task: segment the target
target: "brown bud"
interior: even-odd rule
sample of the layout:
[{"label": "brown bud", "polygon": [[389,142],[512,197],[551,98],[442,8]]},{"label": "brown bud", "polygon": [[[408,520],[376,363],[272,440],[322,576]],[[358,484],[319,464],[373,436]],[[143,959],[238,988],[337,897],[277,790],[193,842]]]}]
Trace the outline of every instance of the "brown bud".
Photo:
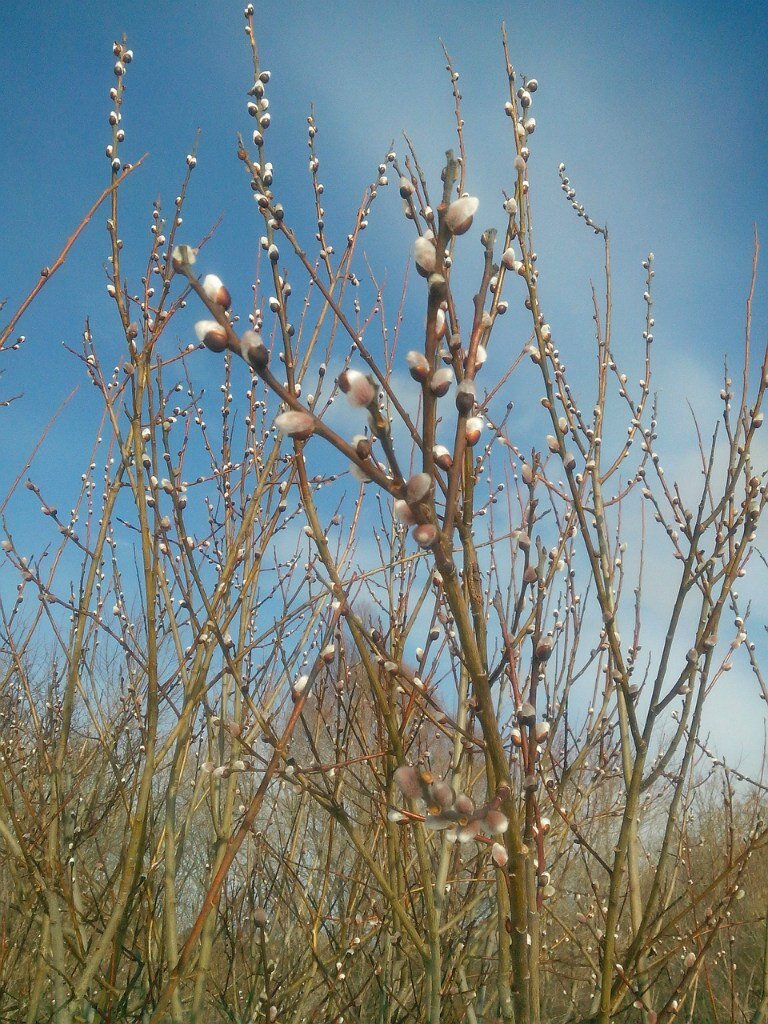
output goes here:
[{"label": "brown bud", "polygon": [[533,725],[535,722],[536,713],[533,704],[529,702],[524,702],[518,710],[517,714],[518,720],[521,725]]},{"label": "brown bud", "polygon": [[553,647],[553,641],[551,637],[543,637],[537,645],[535,653],[538,660],[543,661],[548,660],[551,655]]},{"label": "brown bud", "polygon": [[269,352],[264,344],[260,335],[254,330],[250,329],[245,331],[240,339],[239,350],[239,354],[250,366],[257,373],[266,368],[269,362]]},{"label": "brown bud", "polygon": [[456,394],[456,406],[460,414],[468,416],[470,415],[474,407],[476,399],[476,389],[473,381],[465,379],[459,384]]},{"label": "brown bud", "polygon": [[453,370],[449,367],[443,367],[435,372],[432,376],[429,385],[431,393],[436,397],[443,397],[449,390],[454,379]]},{"label": "brown bud", "polygon": [[480,439],[482,433],[483,421],[481,417],[474,416],[466,420],[465,435],[467,446],[474,446]]},{"label": "brown bud", "polygon": [[435,445],[433,448],[433,457],[435,462],[438,467],[446,471],[450,470],[453,460],[450,452],[445,446],[439,445]]},{"label": "brown bud", "polygon": [[409,372],[412,378],[420,383],[424,383],[428,380],[430,372],[430,365],[425,355],[419,351],[411,350],[406,354],[406,362],[409,368]]},{"label": "brown bud", "polygon": [[213,274],[208,274],[203,280],[202,287],[208,299],[212,302],[220,306],[225,310],[230,308],[231,304],[231,297],[229,291],[223,284],[219,277]]},{"label": "brown bud", "polygon": [[372,444],[370,438],[362,435],[356,435],[353,439],[355,450],[359,458],[363,460],[367,459],[371,456]]},{"label": "brown bud", "polygon": [[198,338],[209,350],[215,353],[222,353],[227,347],[227,333],[224,327],[217,322],[212,320],[198,321],[195,325],[195,331]]}]

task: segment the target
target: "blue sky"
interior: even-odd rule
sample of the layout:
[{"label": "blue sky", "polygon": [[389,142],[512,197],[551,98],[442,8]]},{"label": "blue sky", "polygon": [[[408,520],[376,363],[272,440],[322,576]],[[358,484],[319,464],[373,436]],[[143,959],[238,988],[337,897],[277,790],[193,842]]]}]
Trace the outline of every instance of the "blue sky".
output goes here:
[{"label": "blue sky", "polygon": [[[307,207],[304,116],[315,102],[330,218],[336,216],[339,234],[390,140],[408,129],[433,177],[446,146],[453,143],[450,97],[438,37],[444,39],[462,75],[471,190],[492,202],[509,180],[508,126],[501,111],[504,83],[498,24],[506,17],[515,66],[539,78],[533,172],[544,291],[551,321],[588,330],[588,280],[597,272],[599,252],[569,212],[557,187],[556,166],[563,159],[581,197],[598,221],[607,220],[613,237],[617,323],[637,338],[642,287],[639,259],[650,248],[657,254],[657,370],[679,376],[673,357],[688,355],[695,371],[717,373],[723,353],[739,344],[753,228],[768,207],[768,105],[763,71],[768,55],[768,13],[762,4],[533,4],[523,9],[500,3],[422,5],[396,3],[268,4],[258,19],[263,60],[274,72],[270,90],[275,117],[271,143],[281,187],[300,216]],[[258,229],[240,164],[234,159],[234,133],[251,127],[243,109],[250,66],[239,3],[60,3],[45,11],[11,0],[0,9],[0,28],[8,57],[0,67],[0,173],[5,243],[0,250],[0,294],[14,307],[106,181],[111,40],[124,32],[136,55],[129,77],[124,117],[127,158],[149,151],[149,162],[126,190],[126,251],[143,259],[150,202],[157,195],[172,200],[197,128],[201,127],[200,160],[186,217],[192,235],[203,230],[222,212],[225,220],[211,252],[231,281]],[[6,387],[20,383],[38,415],[72,378],[58,343],[76,341],[86,311],[106,329],[112,315],[98,286],[106,253],[103,216],[98,216],[67,266],[22,325],[34,354],[7,368]],[[401,271],[402,255],[391,243],[410,240],[390,202],[391,225],[382,223],[377,267]],[[764,303],[758,302],[756,327],[765,323]]]},{"label": "blue sky", "polygon": [[[655,355],[661,414],[660,445],[667,464],[686,472],[692,452],[680,439],[689,429],[687,398],[707,422],[715,420],[723,356],[738,361],[755,226],[766,233],[768,141],[768,7],[758,3],[444,3],[302,3],[256,6],[263,65],[272,69],[270,145],[279,191],[296,225],[313,239],[306,164],[306,113],[315,104],[329,224],[340,251],[353,211],[390,142],[407,129],[434,183],[446,148],[454,143],[452,101],[439,41],[442,37],[460,71],[469,158],[468,188],[482,198],[481,216],[501,227],[499,196],[511,179],[509,124],[503,113],[505,79],[498,25],[506,19],[514,64],[539,80],[531,163],[542,296],[577,383],[588,391],[592,353],[590,280],[600,275],[600,250],[561,197],[556,170],[561,160],[594,220],[609,223],[613,247],[616,344],[631,369],[640,370],[644,275],[639,263],[650,248],[656,253]],[[261,226],[234,147],[235,133],[253,128],[244,108],[251,71],[240,3],[63,2],[47,8],[6,0],[0,11],[4,59],[0,64],[0,188],[3,212],[0,293],[12,311],[107,181],[112,41],[124,33],[136,56],[129,70],[123,121],[126,159],[150,158],[124,189],[125,263],[137,284],[148,248],[151,202],[159,194],[170,207],[198,127],[202,132],[185,219],[189,241],[198,238],[221,213],[223,224],[206,252],[210,265],[241,296],[249,286]],[[29,339],[23,352],[1,357],[0,398],[22,391],[24,398],[2,413],[5,437],[0,482],[7,485],[60,400],[84,378],[61,342],[77,347],[86,314],[107,366],[122,355],[114,312],[105,294],[106,212],[101,212],[18,329]],[[38,475],[59,486],[86,458],[73,439],[92,436],[93,402],[84,384],[41,453]],[[365,246],[376,272],[389,275],[397,295],[411,238],[394,193],[380,200]],[[753,340],[763,343],[768,316],[764,287],[758,287]],[[520,426],[533,429],[535,414],[512,384]]]}]

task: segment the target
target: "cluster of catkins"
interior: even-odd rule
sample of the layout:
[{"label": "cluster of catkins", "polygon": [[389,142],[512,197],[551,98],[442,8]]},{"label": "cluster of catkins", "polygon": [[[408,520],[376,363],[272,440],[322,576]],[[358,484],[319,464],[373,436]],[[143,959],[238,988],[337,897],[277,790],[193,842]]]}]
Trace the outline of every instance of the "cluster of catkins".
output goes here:
[{"label": "cluster of catkins", "polygon": [[[404,764],[394,772],[394,781],[404,797],[411,801],[425,805],[426,811],[423,821],[426,828],[433,830],[444,830],[449,842],[465,843],[483,836],[494,837],[505,833],[509,823],[507,817],[498,808],[504,794],[499,794],[489,803],[477,808],[469,796],[463,793],[456,794],[452,786],[446,781],[436,781],[432,773]],[[402,821],[407,816],[394,807],[389,813],[390,821]]]},{"label": "cluster of catkins", "polygon": [[[449,347],[438,351],[436,359],[449,365],[435,367],[422,351],[408,351],[406,359],[410,375],[437,399],[446,395],[455,383],[455,404],[460,415],[464,417],[464,442],[470,448],[479,442],[484,426],[484,419],[476,410],[476,391],[474,375],[488,358],[484,344],[476,345],[471,373],[457,382],[452,362],[459,337],[451,336]],[[338,375],[338,387],[353,407],[367,410],[370,435],[358,434],[351,439],[357,461],[351,461],[351,473],[364,482],[387,471],[373,459],[372,443],[377,438],[383,441],[389,438],[389,424],[381,414],[379,382],[372,375],[349,367]],[[267,369],[269,354],[259,333],[251,328],[239,337],[221,321],[201,320],[194,325],[197,337],[211,352],[220,353],[229,350],[243,358],[257,374]],[[438,541],[439,531],[433,523],[425,522],[417,507],[427,496],[433,484],[431,475],[421,472],[406,481],[403,495],[395,501],[394,512],[400,522],[412,528],[413,539],[421,548],[430,548]],[[438,243],[430,230],[415,241],[415,261],[418,272],[427,279],[430,290],[442,293],[446,286],[445,278],[438,271]],[[447,205],[443,217],[447,232],[454,237],[463,234],[471,227],[479,202],[477,198],[465,194]],[[291,408],[276,415],[275,426],[280,432],[299,440],[307,440],[315,432],[318,422],[310,410]],[[226,314],[231,304],[231,295],[219,277],[210,273],[199,282],[206,298]],[[174,247],[172,259],[174,269],[188,274],[196,260],[196,250],[186,244]],[[432,454],[436,466],[446,473],[452,468],[453,456],[444,445],[434,445]],[[435,333],[438,344],[447,336],[447,302],[442,301],[437,311]],[[270,246],[270,260],[278,259],[277,246]],[[490,327],[490,316],[486,314],[482,325]],[[401,195],[408,182],[403,178]]]},{"label": "cluster of catkins", "polygon": [[[221,353],[229,349],[249,363],[254,371],[265,368],[268,363],[269,354],[260,335],[255,330],[246,330],[241,337],[232,341],[225,327],[216,320],[202,320],[195,323],[195,332],[198,339],[213,353]],[[229,310],[231,305],[231,294],[218,276],[209,273],[203,279],[201,284],[206,297],[225,312]],[[193,266],[196,261],[196,249],[187,245],[179,245],[174,248],[172,255],[173,268],[178,271]]]}]

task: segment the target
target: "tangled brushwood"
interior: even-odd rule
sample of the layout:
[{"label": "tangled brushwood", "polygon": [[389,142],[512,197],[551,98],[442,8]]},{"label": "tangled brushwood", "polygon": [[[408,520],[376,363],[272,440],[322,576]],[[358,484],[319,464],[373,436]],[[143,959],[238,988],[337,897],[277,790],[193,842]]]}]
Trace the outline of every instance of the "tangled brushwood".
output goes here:
[{"label": "tangled brushwood", "polygon": [[[499,198],[474,196],[457,73],[447,59],[458,140],[432,183],[406,137],[405,154],[385,153],[338,253],[325,209],[315,113],[306,120],[315,241],[293,220],[269,146],[281,113],[271,106],[250,4],[244,14],[254,67],[245,107],[254,129],[236,148],[262,231],[250,312],[243,313],[249,282],[226,281],[215,233],[194,245],[181,224],[198,157],[192,152],[170,216],[154,204],[148,270],[138,289],[127,279],[119,196],[134,167],[124,161],[123,102],[132,51],[116,42],[110,121],[108,205],[110,294],[125,341],[121,364],[108,371],[87,320],[78,357],[104,412],[71,514],[64,516],[39,480],[15,481],[2,508],[32,503],[46,519],[39,550],[28,552],[4,518],[3,575],[18,585],[1,591],[0,1021],[225,1022],[513,1023],[768,1022],[768,891],[764,781],[725,763],[705,728],[707,701],[733,668],[766,701],[755,637],[767,624],[748,596],[764,565],[755,541],[768,490],[758,437],[768,376],[768,349],[754,367],[749,328],[758,252],[748,300],[743,375],[723,381],[721,423],[707,444],[692,421],[702,485],[664,475],[652,379],[654,258],[644,259],[643,377],[631,380],[632,354],[613,349],[609,232],[587,213],[561,163],[561,190],[605,257],[602,300],[595,295],[592,391],[580,396],[565,363],[578,355],[544,308],[548,282],[534,247],[533,103],[540,83],[515,72],[503,34],[510,182]],[[416,268],[393,315],[372,254],[359,254],[361,236],[383,206],[406,218],[412,249],[386,258]],[[93,210],[0,335],[0,348],[23,356],[17,320],[65,257]],[[195,384],[201,374],[220,383],[220,402]],[[530,415],[518,427],[511,394],[523,395]]]}]

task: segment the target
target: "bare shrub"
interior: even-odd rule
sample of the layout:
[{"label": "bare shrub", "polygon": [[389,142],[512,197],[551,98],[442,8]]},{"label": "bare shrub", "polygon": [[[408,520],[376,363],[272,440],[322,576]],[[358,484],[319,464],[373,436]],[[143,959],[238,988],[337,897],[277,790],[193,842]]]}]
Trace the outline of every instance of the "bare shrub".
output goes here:
[{"label": "bare shrub", "polygon": [[[254,125],[236,152],[264,222],[251,306],[215,274],[215,238],[188,239],[181,220],[197,158],[191,153],[173,209],[153,208],[152,243],[140,287],[125,273],[121,223],[123,86],[133,54],[116,42],[109,187],[0,336],[0,347],[13,347],[18,321],[101,203],[109,203],[109,288],[125,348],[111,372],[86,321],[79,365],[101,399],[102,414],[69,512],[29,476],[26,496],[46,523],[35,552],[24,552],[5,522],[2,612],[2,688],[0,1020],[33,1021],[455,1021],[768,1020],[765,932],[765,784],[724,763],[702,727],[706,699],[738,662],[767,697],[753,635],[764,623],[739,582],[762,563],[755,540],[768,491],[756,439],[768,377],[768,352],[753,366],[749,290],[743,372],[724,382],[718,429],[699,433],[702,485],[664,474],[652,383],[654,260],[644,259],[644,376],[631,381],[613,339],[609,231],[586,212],[561,164],[562,191],[604,255],[605,278],[594,294],[593,393],[578,397],[565,363],[577,355],[547,318],[534,243],[531,165],[537,83],[513,70],[505,38],[512,175],[500,200],[474,197],[457,78],[449,59],[458,140],[437,183],[427,180],[411,144],[383,156],[343,242],[325,221],[315,115],[308,118],[309,177],[318,225],[314,240],[301,238],[270,162],[269,74],[259,60],[250,5],[245,12],[255,71],[246,106]],[[369,219],[393,203],[410,222],[423,324],[406,319],[404,296],[394,302],[359,249]],[[513,374],[540,415],[534,433],[516,424],[508,394]],[[646,625],[648,576],[668,589],[663,625]],[[197,344],[171,341],[188,305],[198,311]],[[194,383],[201,361],[220,386],[213,398]]]}]

